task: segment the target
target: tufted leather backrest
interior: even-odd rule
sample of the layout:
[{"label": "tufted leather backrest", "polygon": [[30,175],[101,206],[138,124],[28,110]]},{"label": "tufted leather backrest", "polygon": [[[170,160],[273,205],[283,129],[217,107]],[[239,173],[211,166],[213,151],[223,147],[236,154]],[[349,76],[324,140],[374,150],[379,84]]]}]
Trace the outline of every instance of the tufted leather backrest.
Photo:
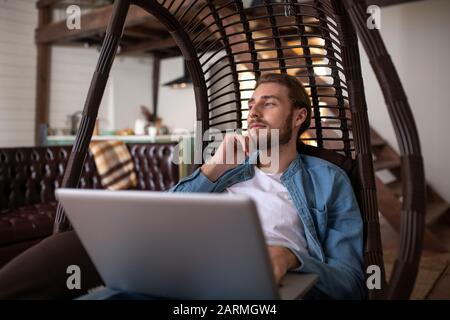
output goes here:
[{"label": "tufted leather backrest", "polygon": [[[55,201],[54,192],[61,184],[66,164],[70,154],[72,146],[55,146],[53,147],[39,147],[5,148],[0,149],[0,210],[17,208],[26,205]],[[127,144],[133,159],[138,180],[137,190],[151,190],[160,191],[168,189],[179,180],[178,166],[171,161],[176,143],[169,144]],[[92,155],[88,153],[80,181],[80,188],[97,189],[102,188]]]},{"label": "tufted leather backrest", "polygon": [[136,189],[141,190],[151,190],[160,191],[168,189],[178,182],[179,176],[178,166],[172,160],[176,143],[170,144],[133,144],[128,145],[131,154],[134,161],[135,169],[137,173],[138,185]]}]

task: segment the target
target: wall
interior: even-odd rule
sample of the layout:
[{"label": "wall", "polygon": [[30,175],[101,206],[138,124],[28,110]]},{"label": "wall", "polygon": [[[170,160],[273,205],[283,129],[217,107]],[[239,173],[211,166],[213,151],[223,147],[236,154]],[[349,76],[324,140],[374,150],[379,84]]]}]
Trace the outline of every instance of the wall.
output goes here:
[{"label": "wall", "polygon": [[[133,128],[135,119],[140,117],[140,105],[145,105],[151,109],[151,83],[152,59],[148,57],[123,57],[117,56],[114,62],[100,107],[98,117],[101,131],[128,128]],[[99,55],[98,50],[93,48],[60,47],[54,46],[52,51],[51,89],[50,106],[50,126],[59,129],[69,127],[68,116],[83,109],[90,83]]]},{"label": "wall", "polygon": [[[97,60],[98,54],[97,50],[88,48],[64,47],[52,46],[51,72],[49,122],[51,128],[58,130],[58,134],[62,134],[61,129],[70,128],[70,122],[68,116],[78,111],[82,111],[88,90],[90,82]],[[108,111],[111,102],[110,99],[112,88],[109,81],[99,110],[100,128],[111,127],[112,123],[111,117]]]},{"label": "wall", "polygon": [[[448,75],[450,74],[450,64],[448,60],[448,52],[450,52],[450,0],[430,0],[383,8],[381,12],[381,27],[380,31],[400,76],[416,121],[420,136],[427,180],[446,200],[450,203],[450,169],[447,162],[450,157],[450,145],[448,141],[450,112]],[[365,87],[371,125],[393,146],[397,148],[395,137],[380,88],[376,80],[364,51],[362,57],[362,64]]]},{"label": "wall", "polygon": [[111,101],[112,105],[109,107],[114,111],[112,120],[114,129],[134,128],[134,121],[138,118],[142,118],[140,107],[142,105],[146,106],[149,110],[153,111],[152,96],[152,58],[148,56],[144,57],[123,57],[117,56],[114,62],[110,77],[110,82],[113,87]]},{"label": "wall", "polygon": [[36,56],[36,49],[34,45],[34,29],[37,23],[37,15],[34,2],[29,0],[0,0],[0,147],[33,145],[34,140],[35,98]]},{"label": "wall", "polygon": [[[134,57],[117,56],[114,62],[99,112],[100,130],[114,130],[128,128],[134,128],[134,121],[138,118],[143,118],[140,109],[142,104],[152,111],[152,66],[153,60],[150,56]],[[91,77],[96,65],[99,53],[96,49],[57,47],[53,47],[50,117],[50,123],[52,127],[61,128],[68,126],[67,116],[83,108]],[[184,89],[174,89],[163,86],[164,83],[179,77],[183,74],[183,57],[162,59],[160,70],[160,81],[158,105],[158,114],[170,130],[181,129],[193,131],[195,120],[195,99],[192,84]]]},{"label": "wall", "polygon": [[194,129],[194,124],[196,120],[195,101],[194,91],[192,85],[188,85],[188,87],[183,89],[171,89],[173,88],[163,86],[163,84],[182,76],[184,71],[183,66],[184,60],[180,57],[165,59],[161,60],[160,73],[160,80],[158,108],[158,114],[166,125],[172,130],[177,129],[183,129],[192,132]]}]

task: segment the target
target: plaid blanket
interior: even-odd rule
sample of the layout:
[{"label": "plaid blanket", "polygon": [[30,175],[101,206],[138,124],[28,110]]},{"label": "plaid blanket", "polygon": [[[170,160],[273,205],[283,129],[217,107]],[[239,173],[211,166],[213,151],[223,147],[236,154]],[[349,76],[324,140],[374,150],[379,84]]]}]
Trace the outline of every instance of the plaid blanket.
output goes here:
[{"label": "plaid blanket", "polygon": [[117,190],[133,188],[137,185],[137,179],[132,158],[128,149],[122,141],[100,141],[96,142],[92,142],[89,146],[90,151],[93,156],[96,166],[96,167],[101,179],[101,183],[105,189],[112,190]]}]

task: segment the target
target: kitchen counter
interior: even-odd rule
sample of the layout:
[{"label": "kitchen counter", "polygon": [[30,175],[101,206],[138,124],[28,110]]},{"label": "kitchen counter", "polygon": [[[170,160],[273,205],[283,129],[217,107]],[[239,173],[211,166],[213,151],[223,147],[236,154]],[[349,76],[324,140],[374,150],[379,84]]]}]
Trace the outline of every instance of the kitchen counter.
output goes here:
[{"label": "kitchen counter", "polygon": [[[102,135],[92,136],[92,141],[118,140],[123,141],[127,143],[159,143],[178,142],[185,138],[191,138],[191,135],[177,135],[159,135],[155,136],[143,135]],[[75,135],[58,135],[56,136],[47,136],[46,145],[52,146],[61,145],[70,145],[74,143],[75,139]]]}]

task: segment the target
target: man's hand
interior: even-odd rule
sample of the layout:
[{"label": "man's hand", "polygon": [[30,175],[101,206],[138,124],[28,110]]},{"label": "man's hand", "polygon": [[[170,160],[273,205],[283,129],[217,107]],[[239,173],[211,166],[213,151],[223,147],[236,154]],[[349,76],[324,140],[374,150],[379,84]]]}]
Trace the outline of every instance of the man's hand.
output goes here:
[{"label": "man's hand", "polygon": [[201,167],[202,173],[210,180],[214,182],[215,181],[228,170],[236,167],[241,164],[249,152],[249,137],[236,134],[227,134],[214,155],[208,162]]},{"label": "man's hand", "polygon": [[281,280],[284,276],[289,270],[294,269],[300,266],[299,262],[295,255],[288,249],[284,247],[278,246],[268,246],[269,253],[272,264],[274,274],[275,278],[277,284],[279,284]]}]

